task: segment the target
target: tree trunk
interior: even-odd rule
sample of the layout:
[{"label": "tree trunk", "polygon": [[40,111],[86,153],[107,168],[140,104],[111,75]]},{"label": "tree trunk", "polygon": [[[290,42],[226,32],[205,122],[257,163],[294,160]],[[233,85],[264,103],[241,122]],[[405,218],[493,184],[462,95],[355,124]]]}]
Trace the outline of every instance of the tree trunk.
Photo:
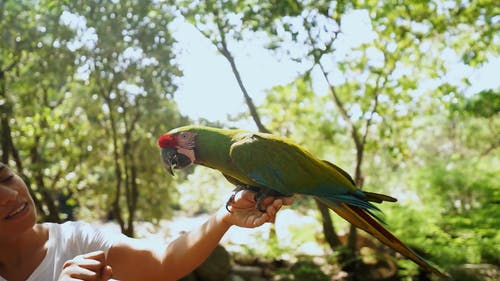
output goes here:
[{"label": "tree trunk", "polygon": [[113,147],[115,178],[116,176],[115,192],[115,196],[112,203],[112,210],[113,218],[117,221],[120,226],[121,231],[124,232],[125,228],[125,223],[122,212],[120,204],[120,200],[122,191],[122,171],[120,165],[119,158],[117,132],[116,124],[115,120],[113,116],[111,100],[106,93],[100,93],[106,102],[109,109],[110,109],[109,116],[111,131]]},{"label": "tree trunk", "polygon": [[331,214],[330,216],[329,208],[324,204],[322,202],[315,198],[315,200],[317,207],[320,212],[322,219],[323,232],[326,240],[332,250],[337,250],[340,246],[341,248],[342,244],[338,236],[335,231],[332,221]]},{"label": "tree trunk", "polygon": [[[360,143],[356,143],[356,159],[355,174],[354,181],[359,189],[362,189],[363,181],[361,166],[362,164],[364,148],[364,145]],[[352,254],[356,252],[357,234],[357,228],[353,225],[351,223],[348,239],[348,248]]]}]

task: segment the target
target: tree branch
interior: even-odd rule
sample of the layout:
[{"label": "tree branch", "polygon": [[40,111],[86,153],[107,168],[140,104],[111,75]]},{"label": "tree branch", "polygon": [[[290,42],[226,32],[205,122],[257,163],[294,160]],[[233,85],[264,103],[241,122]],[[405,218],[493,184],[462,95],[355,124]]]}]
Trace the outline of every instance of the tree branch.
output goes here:
[{"label": "tree branch", "polygon": [[219,42],[220,46],[216,46],[223,56],[227,59],[230,64],[232,71],[243,94],[246,103],[253,119],[260,132],[269,133],[271,132],[263,125],[255,105],[254,104],[252,99],[248,93],[244,85],[238,69],[237,70],[236,64],[234,58],[228,48],[225,35],[224,29],[218,15],[214,13],[216,18],[217,28],[221,38],[221,41]]}]

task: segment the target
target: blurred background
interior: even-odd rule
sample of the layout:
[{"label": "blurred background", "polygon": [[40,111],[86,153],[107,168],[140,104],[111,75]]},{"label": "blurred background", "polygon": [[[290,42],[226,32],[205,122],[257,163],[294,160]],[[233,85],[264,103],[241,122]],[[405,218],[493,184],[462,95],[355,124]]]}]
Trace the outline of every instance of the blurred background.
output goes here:
[{"label": "blurred background", "polygon": [[[159,238],[159,244],[201,223],[207,215],[223,205],[233,187],[218,173],[203,167],[192,167],[172,177],[163,171],[156,142],[158,136],[179,125],[194,124],[268,132],[289,137],[321,158],[334,162],[350,173],[360,188],[397,197],[398,203],[380,205],[389,229],[419,253],[458,280],[500,280],[500,224],[500,7],[496,1],[325,1],[271,0],[143,1],[135,0],[91,1],[0,0],[0,121],[1,159],[25,179],[37,205],[40,221],[60,222],[79,219],[109,227],[130,236]],[[210,261],[186,280],[430,280],[417,266],[388,249],[307,198],[297,196],[294,205],[279,214],[275,226],[267,225],[255,230],[231,229]],[[357,263],[356,274],[346,274],[346,266]]]}]

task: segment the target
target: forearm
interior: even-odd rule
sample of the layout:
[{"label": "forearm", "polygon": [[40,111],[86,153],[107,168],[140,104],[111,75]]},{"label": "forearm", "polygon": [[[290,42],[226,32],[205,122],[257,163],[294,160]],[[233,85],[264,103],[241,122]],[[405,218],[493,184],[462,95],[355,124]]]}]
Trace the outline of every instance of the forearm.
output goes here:
[{"label": "forearm", "polygon": [[230,227],[232,225],[224,220],[227,216],[227,211],[223,208],[214,214],[203,224],[197,229],[195,229],[179,237],[170,243],[165,252],[162,262],[169,279],[176,280],[186,275],[191,272],[203,262],[212,252],[219,243],[221,239]]},{"label": "forearm", "polygon": [[[164,247],[159,247],[158,243],[145,239],[136,239],[125,237],[114,243],[108,253],[107,261],[113,270],[113,278],[121,280],[177,280],[188,274],[198,267],[212,252],[218,244],[223,236],[232,225],[249,228],[257,227],[265,223],[274,221],[275,215],[284,202],[279,199],[267,203],[266,213],[261,212],[255,208],[255,201],[253,201],[253,194],[249,191],[242,191],[235,196],[235,201],[230,207],[230,213],[223,207],[199,227],[179,237]],[[291,204],[291,199],[284,204]]]}]

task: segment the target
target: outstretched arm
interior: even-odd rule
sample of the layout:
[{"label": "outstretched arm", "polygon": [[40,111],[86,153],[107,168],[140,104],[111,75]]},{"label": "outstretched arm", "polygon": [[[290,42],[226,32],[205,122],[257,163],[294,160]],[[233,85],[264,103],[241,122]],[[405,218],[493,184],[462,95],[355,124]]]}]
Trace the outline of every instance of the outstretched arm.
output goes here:
[{"label": "outstretched arm", "polygon": [[222,207],[198,228],[179,237],[167,246],[161,245],[152,245],[150,241],[127,238],[113,245],[108,254],[108,263],[113,269],[113,277],[122,280],[177,280],[193,271],[198,266],[210,255],[228,229],[233,225],[250,228],[257,227],[267,222],[274,222],[275,216],[279,209],[284,205],[289,205],[293,202],[291,198],[266,198],[262,204],[267,208],[265,213],[259,211],[255,208],[254,193],[250,191],[241,191],[236,194],[235,199],[230,207],[231,213]]}]

